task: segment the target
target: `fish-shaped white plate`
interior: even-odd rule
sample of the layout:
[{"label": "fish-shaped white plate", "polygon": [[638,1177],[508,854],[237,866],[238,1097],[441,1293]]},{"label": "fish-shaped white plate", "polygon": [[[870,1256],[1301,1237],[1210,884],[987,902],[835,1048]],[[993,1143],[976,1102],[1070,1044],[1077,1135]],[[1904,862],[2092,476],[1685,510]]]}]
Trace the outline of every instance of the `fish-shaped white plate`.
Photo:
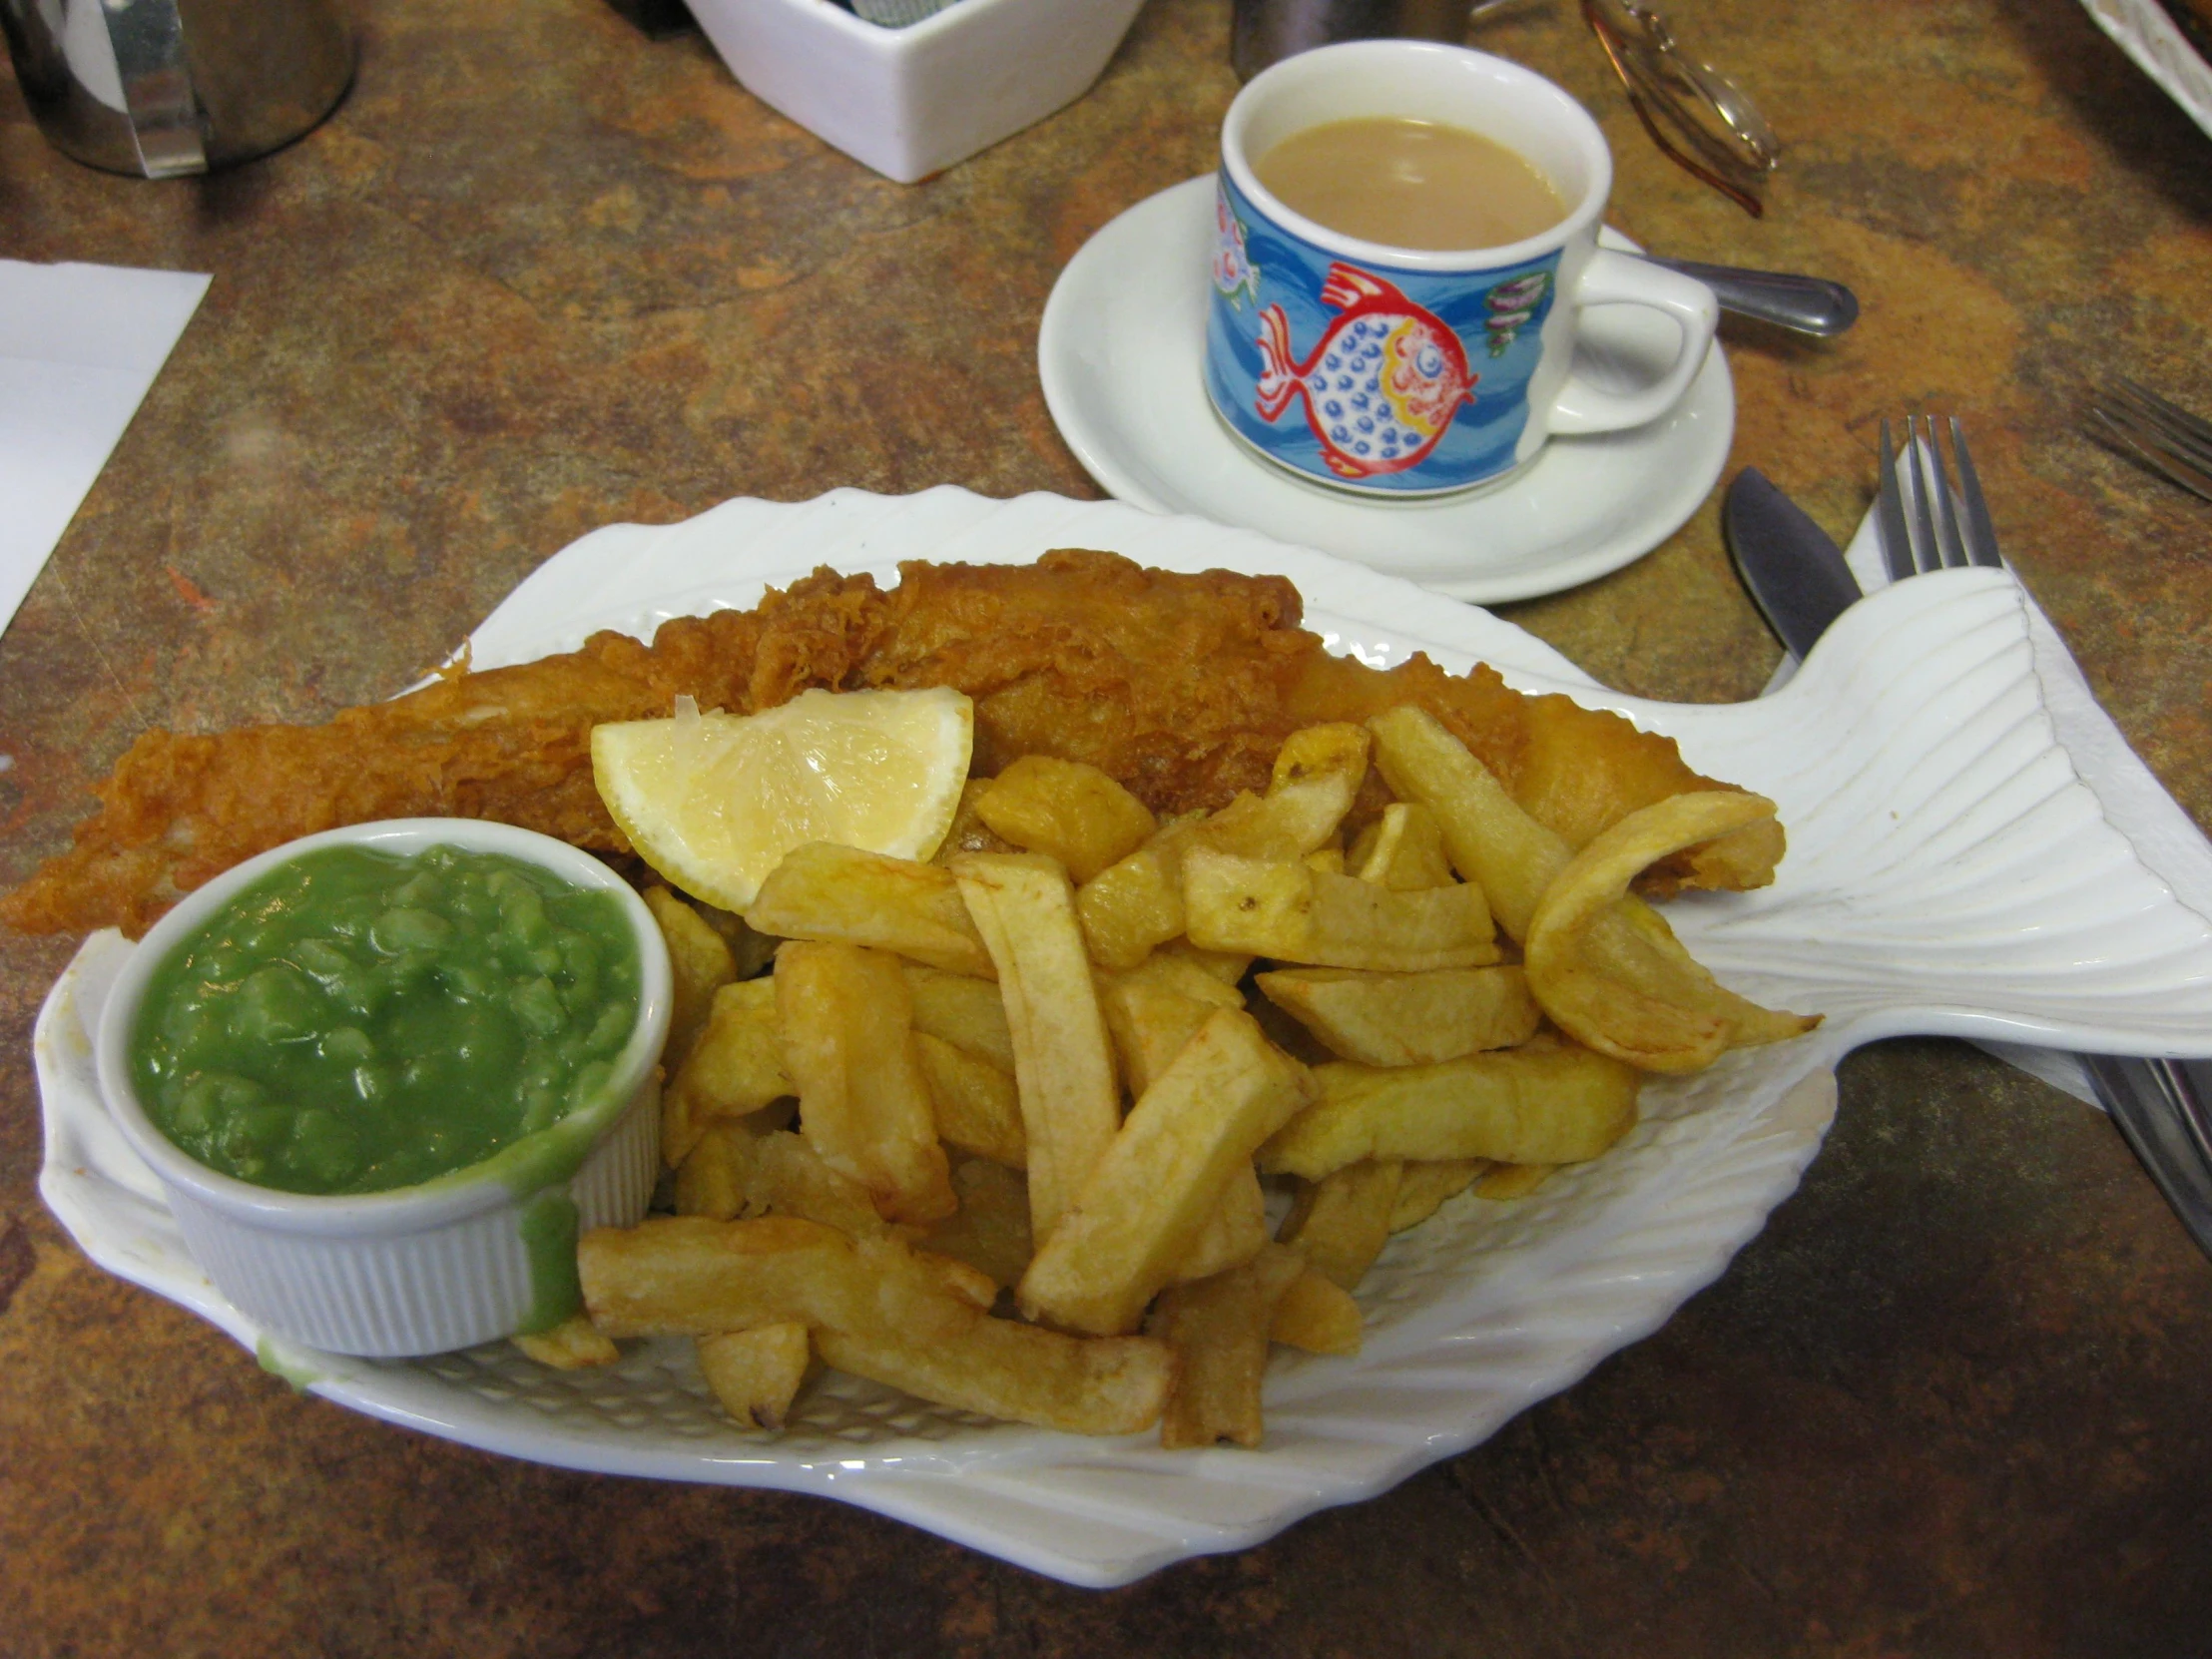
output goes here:
[{"label": "fish-shaped white plate", "polygon": [[[218,1296],[186,1255],[151,1178],[115,1134],[97,1093],[88,1041],[127,943],[111,931],[91,938],[49,996],[35,1034],[47,1138],[41,1193],[92,1259],[215,1322],[299,1385],[355,1409],[483,1448],[578,1469],[811,1491],[850,1501],[1070,1582],[1111,1586],[1185,1557],[1258,1543],[1315,1508],[1363,1499],[1467,1446],[1659,1325],[1721,1270],[1797,1183],[1832,1118],[1835,1062],[1859,1042],[1912,1031],[2122,1051],[2212,1052],[2212,924],[2147,867],[2059,743],[2042,701],[2026,606],[2005,573],[1950,571],[1886,589],[1844,616],[1785,690],[1752,705],[1681,707],[1613,696],[1535,639],[1488,614],[1326,556],[1205,522],[1038,494],[1002,502],[943,487],[905,498],[842,490],[797,506],[739,499],[677,526],[608,526],[547,561],[472,636],[474,663],[487,668],[573,648],[598,627],[647,635],[665,618],[740,605],[823,564],[894,580],[899,559],[1020,563],[1058,546],[1112,549],[1161,568],[1282,573],[1300,586],[1310,625],[1336,649],[1384,666],[1422,650],[1453,671],[1486,659],[1524,690],[1562,690],[1676,738],[1693,766],[1774,797],[1791,840],[1777,883],[1758,893],[1685,897],[1669,907],[1676,929],[1725,982],[1763,1001],[1829,1016],[1811,1037],[1732,1055],[1698,1077],[1650,1081],[1641,1124],[1619,1147],[1512,1204],[1463,1197],[1392,1243],[1362,1289],[1368,1340],[1354,1359],[1278,1355],[1268,1380],[1266,1445],[1168,1453],[1149,1435],[1098,1441],[983,1420],[832,1374],[782,1437],[737,1430],[709,1396],[684,1342],[645,1342],[597,1373],[544,1371],[503,1344],[406,1364],[337,1359],[275,1344]],[[2212,891],[2212,850],[2200,838],[2159,860],[2194,859],[2184,890]]]}]

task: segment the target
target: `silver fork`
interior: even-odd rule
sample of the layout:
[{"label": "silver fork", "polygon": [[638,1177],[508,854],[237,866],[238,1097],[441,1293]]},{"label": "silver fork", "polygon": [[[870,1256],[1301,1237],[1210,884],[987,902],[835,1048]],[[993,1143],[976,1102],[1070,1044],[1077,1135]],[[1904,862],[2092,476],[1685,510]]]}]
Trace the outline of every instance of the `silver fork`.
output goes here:
[{"label": "silver fork", "polygon": [[2094,434],[2109,446],[2145,464],[2179,486],[2212,501],[2212,425],[2131,379],[2121,377],[2101,389],[2089,412],[2097,427]]},{"label": "silver fork", "polygon": [[[1946,473],[1936,416],[1907,416],[1903,450],[1894,449],[1889,420],[1882,421],[1877,523],[1891,580],[1962,566],[2003,567],[1984,497],[1956,417],[1946,419],[1953,461]],[[2135,1154],[2202,1251],[2212,1257],[2212,1115],[2205,1102],[2212,1093],[2212,1062],[2079,1054],[2092,1086]]]}]

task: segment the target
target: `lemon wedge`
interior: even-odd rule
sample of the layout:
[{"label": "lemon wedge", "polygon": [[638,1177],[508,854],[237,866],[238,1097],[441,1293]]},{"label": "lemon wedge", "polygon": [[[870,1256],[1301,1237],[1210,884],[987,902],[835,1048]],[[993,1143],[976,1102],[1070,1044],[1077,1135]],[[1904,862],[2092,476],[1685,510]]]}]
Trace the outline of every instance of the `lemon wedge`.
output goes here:
[{"label": "lemon wedge", "polygon": [[950,827],[969,768],[974,710],[970,698],[947,687],[918,691],[807,692],[788,704],[750,716],[700,712],[682,697],[675,718],[599,725],[591,733],[595,785],[616,823],[649,864],[684,891],[724,908],[741,911],[752,903],[763,880],[794,846],[823,840],[898,857],[928,859]]}]

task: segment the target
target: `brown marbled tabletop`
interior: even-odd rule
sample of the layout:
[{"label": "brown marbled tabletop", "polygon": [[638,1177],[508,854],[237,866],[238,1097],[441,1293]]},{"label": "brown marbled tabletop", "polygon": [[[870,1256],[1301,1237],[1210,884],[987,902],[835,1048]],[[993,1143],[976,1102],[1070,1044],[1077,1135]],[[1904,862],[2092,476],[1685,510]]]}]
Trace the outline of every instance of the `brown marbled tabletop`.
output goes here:
[{"label": "brown marbled tabletop", "polygon": [[[1196,1561],[1114,1593],[1079,1592],[825,1499],[571,1474],[440,1442],[293,1393],[212,1327],[91,1267],[40,1203],[30,1020],[75,940],[0,940],[0,1655],[818,1654],[2178,1655],[2212,1645],[2212,1275],[2100,1115],[1961,1044],[1894,1041],[1848,1060],[1829,1146],[1725,1277],[1660,1330],[1474,1450],[1237,1556]],[[0,647],[0,881],[62,844],[92,783],[140,731],[315,717],[402,687],[552,551],[602,522],[676,520],[736,494],[800,500],[836,485],[1097,495],[1048,419],[1032,365],[1036,325],[1054,275],[1097,227],[1154,191],[1206,170],[1228,99],[1227,0],[1153,0],[1095,91],[1040,126],[918,188],[882,181],[747,97],[696,34],[650,42],[602,0],[364,0],[360,80],[332,120],[286,152],[213,180],[155,185],[94,174],[50,150],[0,78],[0,256],[209,271],[211,292]],[[1965,415],[2003,544],[2130,739],[2201,825],[2212,821],[2212,511],[2082,437],[2084,388],[2122,370],[2212,411],[2212,143],[2066,0],[1873,0],[1844,8],[1672,0],[1677,29],[1756,91],[1788,143],[1767,219],[1755,223],[1656,155],[1566,0],[1530,0],[1476,37],[1563,82],[1600,114],[1620,158],[1614,223],[1662,252],[1835,275],[1862,294],[1865,320],[1827,345],[1727,324],[1740,413],[1731,466],[1756,462],[1842,534],[1869,502],[1877,421],[1922,406]],[[1664,698],[1731,701],[1757,692],[1780,654],[1730,574],[1711,501],[1658,551],[1612,577],[1508,612],[1614,686]]]}]

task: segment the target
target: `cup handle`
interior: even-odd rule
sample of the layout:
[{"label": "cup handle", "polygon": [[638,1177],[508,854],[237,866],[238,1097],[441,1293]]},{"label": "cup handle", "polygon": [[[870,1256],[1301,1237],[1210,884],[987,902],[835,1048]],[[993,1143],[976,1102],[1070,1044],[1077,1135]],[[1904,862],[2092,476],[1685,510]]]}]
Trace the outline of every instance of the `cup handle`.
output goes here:
[{"label": "cup handle", "polygon": [[1643,425],[1661,416],[1680,401],[1705,360],[1717,323],[1718,305],[1712,290],[1698,280],[1609,250],[1597,250],[1585,268],[1571,300],[1578,309],[1598,304],[1629,303],[1661,310],[1674,319],[1683,335],[1677,357],[1656,383],[1628,393],[1605,390],[1571,371],[1553,400],[1548,425],[1550,433],[1566,435],[1603,432]]}]

